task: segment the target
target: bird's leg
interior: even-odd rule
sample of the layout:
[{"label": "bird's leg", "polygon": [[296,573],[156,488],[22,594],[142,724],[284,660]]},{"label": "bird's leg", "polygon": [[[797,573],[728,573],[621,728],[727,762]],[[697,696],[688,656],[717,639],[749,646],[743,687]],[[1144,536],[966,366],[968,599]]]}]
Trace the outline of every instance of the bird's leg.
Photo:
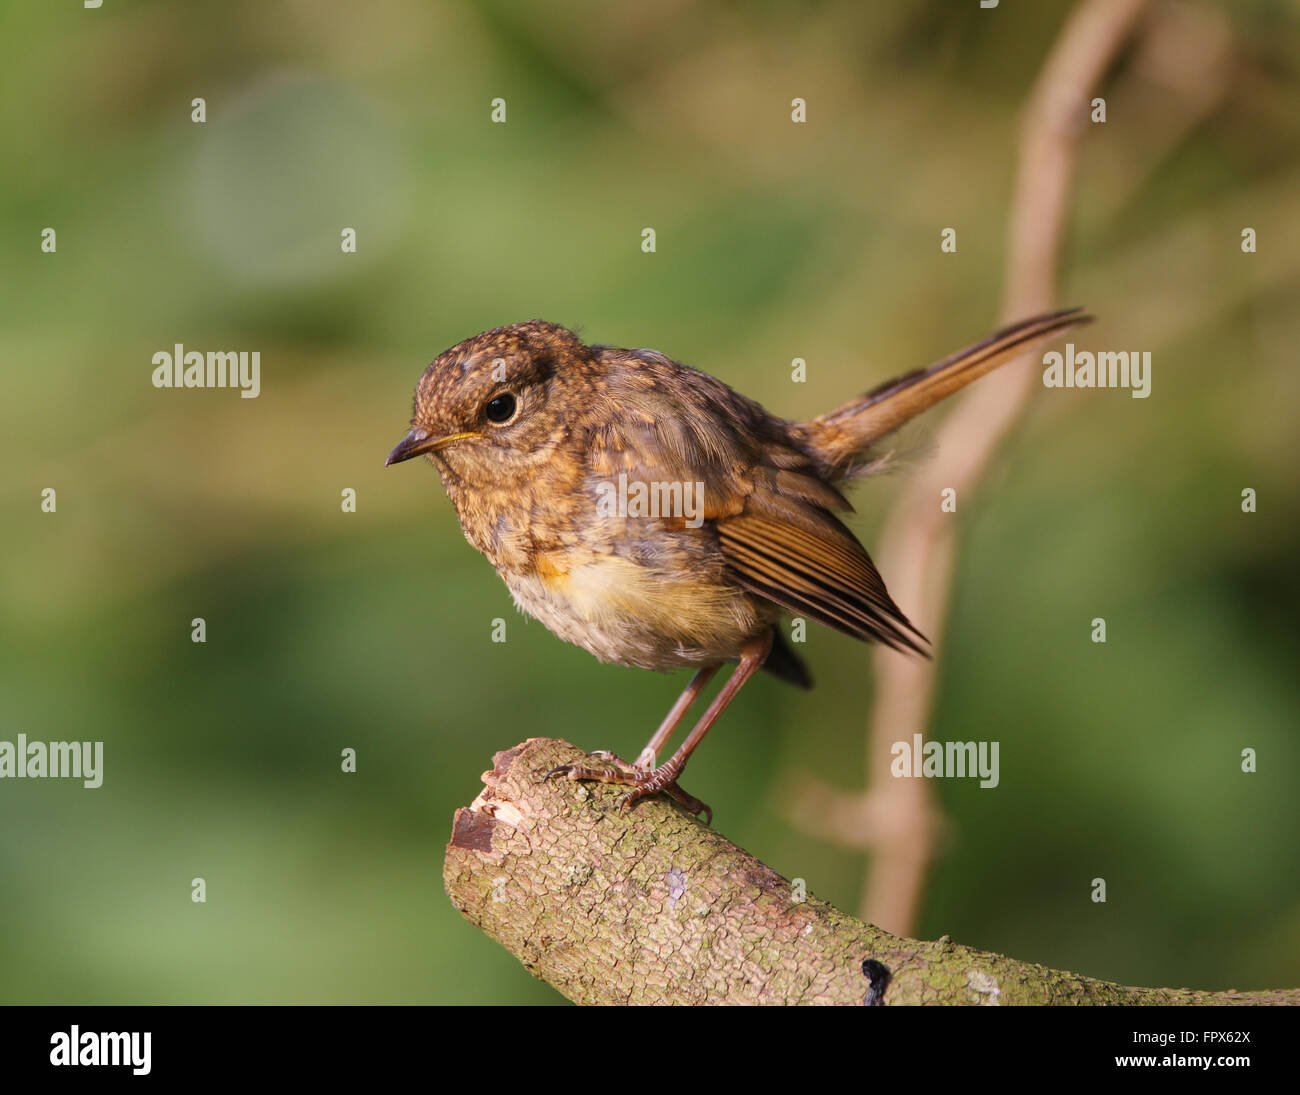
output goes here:
[{"label": "bird's leg", "polygon": [[626,809],[640,799],[662,791],[694,815],[706,814],[706,823],[711,823],[712,808],[679,787],[676,781],[691,754],[743,685],[762,665],[772,649],[773,633],[769,630],[742,649],[739,665],[682,745],[667,763],[657,768],[652,767],[655,758],[693,703],[718,669],[717,665],[701,668],[676,702],[634,765],[629,765],[613,754],[604,752],[593,754],[611,762],[612,767],[599,769],[576,765],[561,765],[548,771],[544,778],[565,774],[570,780],[588,780],[629,785],[633,788],[617,801],[619,809]]},{"label": "bird's leg", "polygon": [[[673,733],[686,713],[721,665],[701,667],[679,697],[634,764],[629,764],[616,754],[606,750],[593,750],[588,756],[607,762],[608,767],[596,768],[577,765],[562,765],[547,771],[545,779],[557,775],[565,775],[571,780],[595,780],[614,783],[635,784],[638,777],[653,772],[658,752]],[[674,795],[675,800],[696,814],[708,808],[678,788],[681,797]]]},{"label": "bird's leg", "polygon": [[634,766],[638,771],[649,772],[654,769],[658,754],[675,730],[696,699],[719,669],[720,665],[702,667],[694,676],[665,717],[663,721],[637,759]]},{"label": "bird's leg", "polygon": [[[632,789],[621,797],[616,804],[620,809],[626,809],[641,799],[660,791],[666,791],[677,801],[682,801],[670,788],[674,788],[685,797],[689,797],[676,786],[676,782],[694,750],[749,678],[760,669],[772,649],[773,633],[769,630],[743,648],[738,666],[681,746],[666,763],[651,771],[640,774],[632,780]],[[708,809],[703,803],[693,799],[692,803],[702,809],[691,811],[697,813]],[[617,782],[628,782],[622,778]]]}]

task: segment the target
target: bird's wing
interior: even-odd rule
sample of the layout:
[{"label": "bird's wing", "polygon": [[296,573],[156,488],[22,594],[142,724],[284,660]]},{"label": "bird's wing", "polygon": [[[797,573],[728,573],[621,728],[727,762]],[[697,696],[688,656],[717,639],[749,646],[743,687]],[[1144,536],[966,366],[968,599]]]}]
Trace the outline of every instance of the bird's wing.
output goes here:
[{"label": "bird's wing", "polygon": [[636,392],[620,391],[587,440],[591,471],[606,476],[627,473],[629,480],[677,480],[703,483],[703,515],[715,532],[726,567],[742,587],[775,604],[860,639],[924,653],[923,638],[890,597],[866,550],[832,511],[851,508],[840,492],[817,475],[812,458],[799,449],[789,426],[713,378],[676,365],[671,384],[656,369],[622,375],[618,386],[636,385]]},{"label": "bird's wing", "polygon": [[748,497],[743,512],[716,521],[720,546],[732,572],[743,587],[797,614],[805,615],[852,637],[925,654],[924,636],[912,625],[891,598],[880,575],[865,549],[837,516],[805,500],[762,488]]}]

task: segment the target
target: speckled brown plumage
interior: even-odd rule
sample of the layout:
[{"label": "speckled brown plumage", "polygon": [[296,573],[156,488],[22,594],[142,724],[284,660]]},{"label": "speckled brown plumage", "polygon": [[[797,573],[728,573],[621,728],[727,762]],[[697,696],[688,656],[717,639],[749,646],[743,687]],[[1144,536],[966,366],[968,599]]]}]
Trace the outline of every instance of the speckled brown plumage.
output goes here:
[{"label": "speckled brown plumage", "polygon": [[[588,346],[563,326],[536,320],[487,331],[451,347],[430,364],[417,384],[411,432],[389,455],[389,464],[426,453],[436,467],[469,542],[487,557],[506,583],[519,608],[604,661],[659,670],[693,667],[700,671],[684,698],[687,706],[719,665],[736,660],[741,666],[671,761],[655,770],[656,755],[686,710],[680,702],[633,766],[607,753],[608,768],[566,768],[572,778],[598,778],[631,785],[623,805],[661,789],[692,809],[705,808],[675,785],[687,757],[740,685],[763,664],[785,679],[808,686],[807,671],[781,639],[775,626],[783,610],[808,617],[855,637],[923,654],[924,639],[891,598],[869,555],[836,514],[850,508],[839,487],[869,465],[871,445],[887,432],[1037,341],[1085,320],[1076,310],[1038,317],[1005,329],[929,368],[900,377],[820,418],[794,423],[775,416],[720,381],[653,350]],[[612,485],[646,485],[649,496],[678,503],[670,512],[609,512]]]}]

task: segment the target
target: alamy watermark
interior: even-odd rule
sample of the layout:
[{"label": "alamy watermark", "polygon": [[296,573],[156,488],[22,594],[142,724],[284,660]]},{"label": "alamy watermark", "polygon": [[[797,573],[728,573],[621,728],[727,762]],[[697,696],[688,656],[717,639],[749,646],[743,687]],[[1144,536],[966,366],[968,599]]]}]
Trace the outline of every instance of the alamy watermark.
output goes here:
[{"label": "alamy watermark", "polygon": [[686,528],[699,529],[704,523],[704,483],[687,481],[657,481],[629,480],[626,473],[620,473],[617,483],[604,479],[596,484],[597,499],[596,510],[597,517],[625,517],[678,518],[683,520]]},{"label": "alamy watermark", "polygon": [[152,363],[156,366],[152,375],[152,385],[157,388],[239,388],[241,398],[256,398],[260,392],[260,351],[185,351],[182,344],[175,344],[173,351],[159,351],[152,356]]},{"label": "alamy watermark", "polygon": [[151,1071],[151,1032],[124,1031],[116,1032],[83,1031],[76,1025],[72,1025],[69,1031],[58,1031],[51,1035],[51,1049],[49,1057],[51,1066],[93,1066],[130,1067],[134,1075],[148,1075]]},{"label": "alamy watermark", "polygon": [[891,775],[897,778],[980,778],[980,788],[997,788],[999,781],[999,741],[957,742],[924,741],[923,734],[915,733],[910,741],[896,741],[891,747]]},{"label": "alamy watermark", "polygon": [[85,788],[100,788],[103,780],[103,742],[28,741],[26,734],[19,733],[16,741],[0,741],[0,779],[15,778],[81,779]]},{"label": "alamy watermark", "polygon": [[1076,351],[1073,343],[1067,343],[1064,353],[1054,350],[1043,353],[1043,385],[1049,388],[1130,388],[1132,398],[1147,398],[1151,392],[1151,351]]}]

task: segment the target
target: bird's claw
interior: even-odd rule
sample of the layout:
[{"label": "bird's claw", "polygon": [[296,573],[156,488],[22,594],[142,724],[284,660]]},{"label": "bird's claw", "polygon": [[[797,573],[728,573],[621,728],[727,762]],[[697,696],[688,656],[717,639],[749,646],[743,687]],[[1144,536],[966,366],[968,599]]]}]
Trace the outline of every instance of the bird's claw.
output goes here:
[{"label": "bird's claw", "polygon": [[604,752],[588,754],[599,759],[608,759],[614,767],[595,768],[577,764],[566,764],[553,767],[544,774],[543,781],[561,775],[566,776],[570,781],[591,780],[608,783],[635,784],[638,774],[634,768],[613,754]]}]

